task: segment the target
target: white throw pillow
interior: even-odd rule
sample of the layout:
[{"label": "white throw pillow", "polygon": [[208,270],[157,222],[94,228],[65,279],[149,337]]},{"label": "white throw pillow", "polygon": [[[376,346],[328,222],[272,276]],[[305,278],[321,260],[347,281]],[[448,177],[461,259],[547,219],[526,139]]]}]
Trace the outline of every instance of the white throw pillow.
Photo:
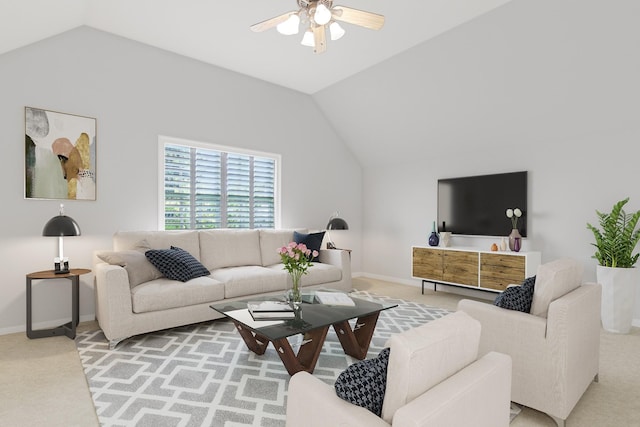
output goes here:
[{"label": "white throw pillow", "polygon": [[583,269],[582,264],[573,259],[567,258],[563,258],[539,266],[537,273],[531,309],[530,313],[534,315],[546,318],[549,305],[552,301],[579,287],[582,282],[582,277]]},{"label": "white throw pillow", "polygon": [[163,277],[162,273],[148,261],[144,253],[137,250],[126,250],[124,251],[105,251],[96,254],[98,258],[112,265],[118,265],[124,268],[127,272],[129,279],[129,283],[131,288],[146,282]]}]

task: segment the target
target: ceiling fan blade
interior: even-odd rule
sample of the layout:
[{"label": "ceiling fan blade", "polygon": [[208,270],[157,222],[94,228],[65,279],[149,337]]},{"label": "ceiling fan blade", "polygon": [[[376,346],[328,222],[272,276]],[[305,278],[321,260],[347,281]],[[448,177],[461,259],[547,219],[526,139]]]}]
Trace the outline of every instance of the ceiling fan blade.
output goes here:
[{"label": "ceiling fan blade", "polygon": [[352,8],[341,6],[336,6],[332,8],[332,15],[335,20],[341,21],[375,30],[379,30],[384,24],[385,17],[381,15]]},{"label": "ceiling fan blade", "polygon": [[295,11],[291,11],[279,16],[257,23],[251,26],[250,29],[255,32],[261,32],[272,28],[285,21],[292,15],[296,13]]},{"label": "ceiling fan blade", "polygon": [[326,33],[324,25],[315,25],[313,28],[314,38],[315,44],[314,49],[314,53],[318,54],[326,51]]}]

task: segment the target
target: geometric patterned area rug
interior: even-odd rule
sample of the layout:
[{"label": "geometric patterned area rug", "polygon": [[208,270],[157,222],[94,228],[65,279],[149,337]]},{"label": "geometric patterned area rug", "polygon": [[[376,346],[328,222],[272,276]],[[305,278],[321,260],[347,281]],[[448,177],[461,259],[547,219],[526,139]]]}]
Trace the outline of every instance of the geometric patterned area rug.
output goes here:
[{"label": "geometric patterned area rug", "polygon": [[[249,350],[231,322],[225,319],[211,321],[137,336],[121,342],[115,349],[109,351],[108,342],[100,330],[78,333],[76,343],[100,424],[106,426],[194,427],[199,426],[284,426],[289,376],[275,350],[270,344],[264,355],[259,356]],[[402,300],[370,295],[362,291],[356,291],[351,294],[358,297],[397,303],[398,307],[381,312],[368,353],[367,358],[378,356],[389,336],[447,315],[449,311]],[[345,354],[334,331],[330,328],[313,375],[332,385],[339,374],[357,360]],[[289,338],[294,351],[300,346],[301,336]]]}]

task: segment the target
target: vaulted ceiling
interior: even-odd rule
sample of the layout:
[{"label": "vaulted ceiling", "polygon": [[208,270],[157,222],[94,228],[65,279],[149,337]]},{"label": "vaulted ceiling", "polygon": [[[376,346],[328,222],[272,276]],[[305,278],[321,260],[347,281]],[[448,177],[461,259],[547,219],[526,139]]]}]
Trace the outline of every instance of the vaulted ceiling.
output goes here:
[{"label": "vaulted ceiling", "polygon": [[272,29],[262,33],[255,33],[249,30],[250,25],[298,8],[295,0],[38,0],[0,0],[0,54],[80,26],[85,25],[173,52],[305,93],[312,94],[441,34],[510,1],[504,0],[337,0],[337,4],[381,14],[386,18],[384,27],[378,32],[347,24],[343,25],[347,33],[341,40],[328,42],[327,52],[315,56],[310,48],[299,45],[301,35],[283,36]]}]

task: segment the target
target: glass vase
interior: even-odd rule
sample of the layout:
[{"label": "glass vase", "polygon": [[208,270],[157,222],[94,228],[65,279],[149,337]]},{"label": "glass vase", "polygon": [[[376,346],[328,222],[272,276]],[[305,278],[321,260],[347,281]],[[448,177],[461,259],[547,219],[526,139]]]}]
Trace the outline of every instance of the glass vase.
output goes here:
[{"label": "glass vase", "polygon": [[300,271],[294,271],[290,273],[292,281],[292,287],[287,291],[286,296],[287,301],[291,307],[295,310],[299,308],[302,302],[302,296],[300,288],[300,280],[302,275]]}]

